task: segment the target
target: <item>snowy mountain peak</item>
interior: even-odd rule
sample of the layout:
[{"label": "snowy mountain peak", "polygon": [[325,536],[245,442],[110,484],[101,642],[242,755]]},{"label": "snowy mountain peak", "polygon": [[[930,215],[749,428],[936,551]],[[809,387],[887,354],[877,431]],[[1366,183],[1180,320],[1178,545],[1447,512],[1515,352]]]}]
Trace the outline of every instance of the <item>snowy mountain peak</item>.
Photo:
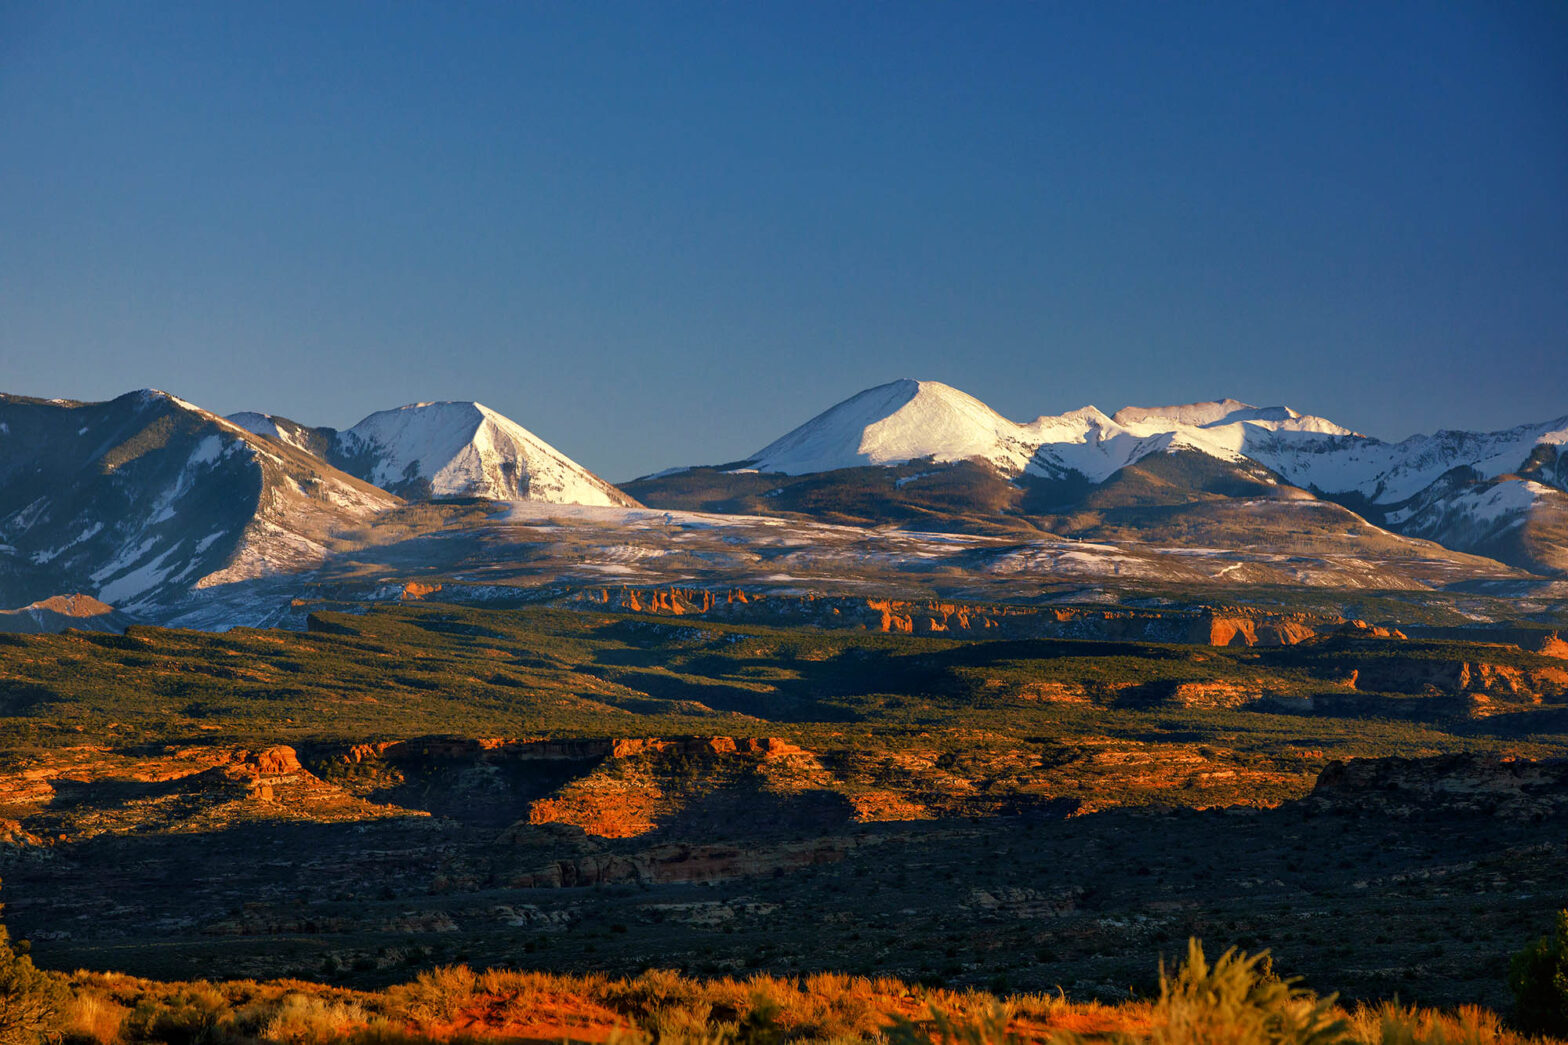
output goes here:
[{"label": "snowy mountain peak", "polygon": [[632,505],[636,502],[512,420],[480,403],[468,401],[427,401],[376,412],[346,431],[309,427],[276,415],[251,412],[234,414],[227,420],[249,431],[308,452],[380,488],[408,497],[480,497],[495,500],[525,500],[596,505]]},{"label": "snowy mountain peak", "polygon": [[974,397],[940,382],[903,379],[863,391],[822,413],[751,456],[751,465],[760,471],[801,474],[868,465],[883,465],[930,457],[938,463],[981,458],[1013,472],[1020,470],[1032,451],[1025,449],[1019,435],[1022,426],[1005,418]]},{"label": "snowy mountain peak", "polygon": [[1347,435],[1349,431],[1318,418],[1308,418],[1284,407],[1257,408],[1233,399],[1173,407],[1126,408],[1111,418],[1093,405],[1020,423],[1007,419],[974,397],[940,382],[905,380],[867,389],[823,413],[752,456],[751,465],[760,471],[800,474],[929,458],[938,464],[970,459],[988,462],[1004,474],[1015,476],[1026,471],[1053,477],[1076,471],[1096,482],[1151,453],[1193,450],[1224,460],[1239,460],[1248,435],[1243,426]]},{"label": "snowy mountain peak", "polygon": [[421,402],[372,414],[348,430],[337,434],[334,443],[335,464],[387,490],[416,497],[476,496],[499,500],[528,500],[596,505],[629,505],[631,499],[510,419],[477,402]]}]

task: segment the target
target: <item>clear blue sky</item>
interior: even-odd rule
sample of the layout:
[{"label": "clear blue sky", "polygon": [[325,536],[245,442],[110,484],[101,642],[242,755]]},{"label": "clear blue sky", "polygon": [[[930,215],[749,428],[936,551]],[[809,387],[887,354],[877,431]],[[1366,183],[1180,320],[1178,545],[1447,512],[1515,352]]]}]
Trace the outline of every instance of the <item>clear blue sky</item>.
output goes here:
[{"label": "clear blue sky", "polygon": [[1499,427],[1568,413],[1568,4],[1560,3],[888,3],[35,3],[0,2],[0,391],[91,399],[156,385],[222,413],[251,408],[342,427],[373,410],[420,399],[481,399],[615,481],[670,465],[736,459],[860,388],[902,376],[943,379],[1019,419],[1094,403],[1103,409],[1221,397],[1290,404],[1389,439],[1439,427]]}]

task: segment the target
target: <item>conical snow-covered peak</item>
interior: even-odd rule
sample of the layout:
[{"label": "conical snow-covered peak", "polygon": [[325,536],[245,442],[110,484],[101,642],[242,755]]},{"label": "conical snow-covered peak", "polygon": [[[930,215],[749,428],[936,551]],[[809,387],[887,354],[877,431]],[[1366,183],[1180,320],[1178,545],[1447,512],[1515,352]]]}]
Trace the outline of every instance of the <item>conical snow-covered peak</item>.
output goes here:
[{"label": "conical snow-covered peak", "polygon": [[337,436],[335,449],[345,468],[387,490],[417,496],[474,496],[500,500],[528,500],[595,505],[630,505],[634,501],[527,430],[494,410],[475,402],[425,402],[375,413]]},{"label": "conical snow-covered peak", "polygon": [[894,464],[928,457],[940,462],[982,458],[1008,471],[1020,471],[1033,450],[1022,445],[1021,426],[1005,418],[974,397],[939,382],[903,379],[865,390],[822,413],[754,454],[749,462],[760,471],[802,474],[862,466]]}]

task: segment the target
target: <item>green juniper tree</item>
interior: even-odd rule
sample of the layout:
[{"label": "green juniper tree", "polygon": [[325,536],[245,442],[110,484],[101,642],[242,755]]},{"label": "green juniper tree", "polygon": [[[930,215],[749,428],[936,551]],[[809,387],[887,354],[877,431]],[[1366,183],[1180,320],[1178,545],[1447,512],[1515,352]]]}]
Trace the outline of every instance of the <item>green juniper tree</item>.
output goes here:
[{"label": "green juniper tree", "polygon": [[1516,1002],[1515,1019],[1522,1028],[1530,1032],[1554,1035],[1568,1035],[1568,908],[1556,913],[1555,936],[1543,936],[1513,957],[1509,972],[1509,982]]}]

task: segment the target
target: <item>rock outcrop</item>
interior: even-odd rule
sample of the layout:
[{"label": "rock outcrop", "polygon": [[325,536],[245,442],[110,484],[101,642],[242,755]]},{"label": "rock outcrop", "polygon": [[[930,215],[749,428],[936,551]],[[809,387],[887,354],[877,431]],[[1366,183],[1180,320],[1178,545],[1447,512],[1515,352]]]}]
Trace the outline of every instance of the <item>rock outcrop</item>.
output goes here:
[{"label": "rock outcrop", "polygon": [[70,629],[123,633],[130,622],[129,618],[115,610],[112,606],[86,594],[77,593],[66,595],[55,595],[13,610],[0,610],[0,632],[29,633],[55,633]]},{"label": "rock outcrop", "polygon": [[1356,689],[1362,691],[1419,694],[1483,694],[1513,702],[1538,703],[1543,699],[1556,700],[1568,695],[1568,669],[1551,665],[1524,666],[1464,659],[1437,659],[1413,657],[1385,657],[1358,663],[1349,670],[1349,682]]}]

